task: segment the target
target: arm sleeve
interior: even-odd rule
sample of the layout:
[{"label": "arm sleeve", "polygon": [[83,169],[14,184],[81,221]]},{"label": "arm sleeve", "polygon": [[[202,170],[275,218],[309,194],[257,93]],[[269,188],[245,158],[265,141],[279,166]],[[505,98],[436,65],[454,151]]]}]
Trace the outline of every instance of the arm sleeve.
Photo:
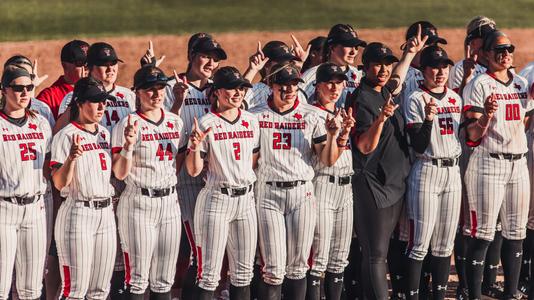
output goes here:
[{"label": "arm sleeve", "polygon": [[43,128],[43,131],[45,139],[45,154],[50,153],[51,149],[52,137],[52,131],[50,126],[48,122],[44,121],[46,122],[42,122],[40,126]]},{"label": "arm sleeve", "polygon": [[61,167],[67,158],[69,154],[72,141],[72,137],[62,132],[54,137],[52,141],[51,148],[51,155],[50,168],[57,168]]},{"label": "arm sleeve", "polygon": [[112,131],[111,146],[112,152],[113,154],[118,153],[121,151],[124,144],[124,131],[128,116],[127,116],[122,120],[116,124]]},{"label": "arm sleeve", "polygon": [[61,102],[60,106],[58,110],[58,116],[64,113],[69,105],[72,99],[73,94],[71,91],[70,93],[66,94],[62,101]]},{"label": "arm sleeve", "polygon": [[424,122],[425,116],[424,110],[423,101],[419,99],[422,95],[420,92],[416,91],[411,94],[407,98],[405,102],[405,109],[403,109],[403,113],[408,127],[412,124],[420,124]]},{"label": "arm sleeve", "polygon": [[410,137],[411,145],[417,153],[424,153],[430,143],[431,135],[432,131],[433,121],[424,120],[422,124],[420,123],[415,123],[410,127],[406,128]]},{"label": "arm sleeve", "polygon": [[178,122],[177,122],[180,127],[179,139],[178,146],[178,151],[179,153],[184,152],[187,148],[188,143],[188,139],[183,122],[181,119],[178,119]]},{"label": "arm sleeve", "polygon": [[326,141],[327,137],[327,134],[324,122],[320,121],[322,120],[316,113],[315,117],[314,115],[315,125],[312,138],[314,144],[320,144]]},{"label": "arm sleeve", "polygon": [[366,105],[362,105],[360,102],[356,102],[354,107],[356,116],[356,120],[355,131],[357,135],[358,135],[368,130],[371,126],[375,119],[375,116]]},{"label": "arm sleeve", "polygon": [[464,104],[463,108],[464,112],[469,111],[484,113],[484,103],[487,96],[485,92],[482,84],[478,83],[478,80],[474,79],[464,88],[463,95]]}]

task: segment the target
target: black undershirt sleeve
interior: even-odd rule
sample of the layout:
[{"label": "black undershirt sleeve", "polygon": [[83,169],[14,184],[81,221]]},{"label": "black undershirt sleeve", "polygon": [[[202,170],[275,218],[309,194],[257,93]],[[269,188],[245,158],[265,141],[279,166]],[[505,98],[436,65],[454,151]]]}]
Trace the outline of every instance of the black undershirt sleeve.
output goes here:
[{"label": "black undershirt sleeve", "polygon": [[433,121],[429,121],[425,119],[423,123],[414,124],[410,128],[406,128],[410,137],[411,145],[417,153],[424,153],[430,142],[432,130]]}]

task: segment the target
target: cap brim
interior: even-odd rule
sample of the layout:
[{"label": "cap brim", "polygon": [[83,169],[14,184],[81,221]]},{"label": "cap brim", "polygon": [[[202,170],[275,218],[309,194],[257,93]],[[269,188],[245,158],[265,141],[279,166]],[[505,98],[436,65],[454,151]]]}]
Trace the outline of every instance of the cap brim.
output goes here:
[{"label": "cap brim", "polygon": [[234,81],[224,84],[224,86],[216,86],[216,88],[233,89],[240,87],[243,87],[252,88],[252,84],[247,80],[243,79],[238,79]]},{"label": "cap brim", "polygon": [[114,96],[107,93],[100,93],[102,94],[95,95],[90,97],[84,98],[78,100],[80,103],[80,101],[84,102],[86,101],[94,103],[104,102],[107,100],[116,101],[116,99]]},{"label": "cap brim", "polygon": [[323,78],[325,79],[323,80],[316,78],[316,82],[315,84],[326,82],[328,82],[332,80],[333,79],[338,79],[342,80],[347,81],[349,80],[348,76],[344,73],[336,73],[332,74],[329,74],[331,75],[327,78]]},{"label": "cap brim", "polygon": [[434,68],[438,67],[443,64],[451,65],[452,67],[454,64],[454,63],[451,59],[447,58],[444,58],[437,60],[427,64],[426,66],[434,67]]},{"label": "cap brim", "polygon": [[429,37],[426,43],[427,45],[442,44],[447,44],[447,41],[443,38],[435,35],[433,36],[429,36]]},{"label": "cap brim", "polygon": [[201,50],[203,51],[198,51],[195,53],[211,54],[215,54],[216,57],[220,60],[225,60],[227,59],[227,55],[225,51],[221,48],[210,48],[212,49]]},{"label": "cap brim", "polygon": [[298,77],[291,77],[291,78],[284,80],[283,81],[279,80],[273,83],[280,84],[285,84],[289,83],[293,81],[298,81],[296,82],[304,83],[304,80],[302,78]]},{"label": "cap brim", "polygon": [[272,56],[271,60],[278,63],[295,60],[300,60],[298,57],[289,53],[284,54],[279,56],[273,57]]},{"label": "cap brim", "polygon": [[339,44],[345,47],[366,47],[367,45],[368,44],[364,41],[357,38],[351,38],[353,39],[343,40],[333,40],[331,44]]},{"label": "cap brim", "polygon": [[134,85],[134,89],[147,89],[158,85],[162,85],[164,86],[168,85],[168,81],[172,80],[172,78],[167,78],[167,80],[159,80],[151,82],[140,84],[140,85],[136,87]]},{"label": "cap brim", "polygon": [[382,60],[383,61],[387,63],[398,63],[399,61],[399,60],[396,56],[392,55],[387,55],[383,57]]}]

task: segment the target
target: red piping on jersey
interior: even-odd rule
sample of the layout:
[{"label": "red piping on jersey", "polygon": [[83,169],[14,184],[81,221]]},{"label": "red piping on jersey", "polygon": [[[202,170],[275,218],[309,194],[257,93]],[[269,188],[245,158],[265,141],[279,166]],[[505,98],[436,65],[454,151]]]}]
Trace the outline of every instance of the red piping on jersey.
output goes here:
[{"label": "red piping on jersey", "polygon": [[197,273],[197,280],[203,279],[202,278],[202,251],[200,246],[197,246],[197,260],[198,264]]},{"label": "red piping on jersey", "polygon": [[[223,117],[220,113],[216,111],[214,107],[211,107],[210,110],[210,112],[217,116],[217,117],[221,118],[225,120],[227,120],[227,119]],[[238,113],[237,118],[233,121],[231,122],[234,122],[238,120],[241,116],[241,110],[242,109],[238,108]],[[230,121],[229,119],[228,121]]]},{"label": "red piping on jersey", "polygon": [[[275,106],[274,108],[273,101],[274,103],[273,98],[272,94],[268,97],[267,102],[268,104],[271,109],[276,112],[280,112],[279,111]],[[295,110],[299,104],[299,102],[298,95],[293,105],[288,111]],[[283,112],[281,113],[285,113],[287,112]]]},{"label": "red piping on jersey", "polygon": [[8,120],[7,114],[6,116],[4,112],[0,110],[0,116],[5,119]]},{"label": "red piping on jersey", "polygon": [[71,281],[70,270],[68,266],[64,265],[63,267],[64,279],[64,283],[63,281],[64,286],[63,291],[62,290],[63,297],[68,298],[70,294],[71,286]]},{"label": "red piping on jersey", "polygon": [[[150,123],[154,124],[154,122],[148,118],[143,113],[138,110],[137,109],[136,114],[144,120]],[[160,108],[162,115],[160,120],[155,123],[158,124],[163,121],[165,117],[165,113],[163,109],[161,108]]]},{"label": "red piping on jersey", "polygon": [[184,221],[184,225],[186,232],[187,237],[190,244],[190,248],[191,248],[193,253],[193,257],[197,257],[196,246],[196,244],[194,240],[194,235],[193,235],[191,227],[189,221]]},{"label": "red piping on jersey", "polygon": [[131,267],[130,262],[129,255],[127,252],[123,252],[125,268],[125,284],[128,285],[130,284],[131,278]]},{"label": "red piping on jersey", "polygon": [[463,111],[464,113],[470,110],[473,106],[471,105],[464,105],[463,107]]},{"label": "red piping on jersey", "polygon": [[[421,90],[422,90],[428,94],[433,97],[431,93],[432,93],[431,91],[424,86],[424,84],[422,85],[420,85]],[[444,92],[443,92],[444,94],[447,93],[447,88],[448,87],[444,86]]]},{"label": "red piping on jersey", "polygon": [[473,148],[474,147],[476,147],[480,145],[482,140],[482,138],[477,141],[473,141],[469,139],[466,139],[466,145]]},{"label": "red piping on jersey", "polygon": [[459,87],[457,88],[453,88],[453,91],[457,93],[459,92]]},{"label": "red piping on jersey", "polygon": [[112,149],[111,149],[113,154],[115,154],[119,153],[122,149],[122,147],[112,147]]},{"label": "red piping on jersey", "polygon": [[470,234],[472,238],[476,237],[477,229],[477,216],[476,211],[472,210],[470,211],[471,217],[471,232]]},{"label": "red piping on jersey", "polygon": [[313,254],[314,256],[313,246],[310,250],[310,252],[309,257],[307,262],[310,269],[313,267]]},{"label": "red piping on jersey", "polygon": [[50,161],[49,166],[51,168],[53,168],[59,164],[60,164],[59,162],[55,161]]},{"label": "red piping on jersey", "polygon": [[413,128],[415,124],[416,123],[407,123],[406,126],[407,129]]}]

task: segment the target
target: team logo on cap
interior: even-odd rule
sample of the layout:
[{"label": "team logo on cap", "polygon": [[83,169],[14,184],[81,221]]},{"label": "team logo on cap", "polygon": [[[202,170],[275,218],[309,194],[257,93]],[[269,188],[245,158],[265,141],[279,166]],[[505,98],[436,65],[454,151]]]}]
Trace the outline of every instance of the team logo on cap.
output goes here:
[{"label": "team logo on cap", "polygon": [[437,50],[435,53],[437,56],[442,57],[443,55],[443,51],[441,50]]},{"label": "team logo on cap", "polygon": [[240,78],[240,74],[237,72],[233,72],[232,75],[233,73],[234,79],[239,79]]},{"label": "team logo on cap", "polygon": [[382,53],[387,54],[387,48],[385,47],[381,47],[381,49]]},{"label": "team logo on cap", "polygon": [[87,55],[88,50],[89,46],[85,45],[83,45],[79,48],[85,53],[83,54]]},{"label": "team logo on cap", "polygon": [[106,56],[111,56],[111,49],[107,48],[103,48],[105,49],[102,49],[102,53]]}]

